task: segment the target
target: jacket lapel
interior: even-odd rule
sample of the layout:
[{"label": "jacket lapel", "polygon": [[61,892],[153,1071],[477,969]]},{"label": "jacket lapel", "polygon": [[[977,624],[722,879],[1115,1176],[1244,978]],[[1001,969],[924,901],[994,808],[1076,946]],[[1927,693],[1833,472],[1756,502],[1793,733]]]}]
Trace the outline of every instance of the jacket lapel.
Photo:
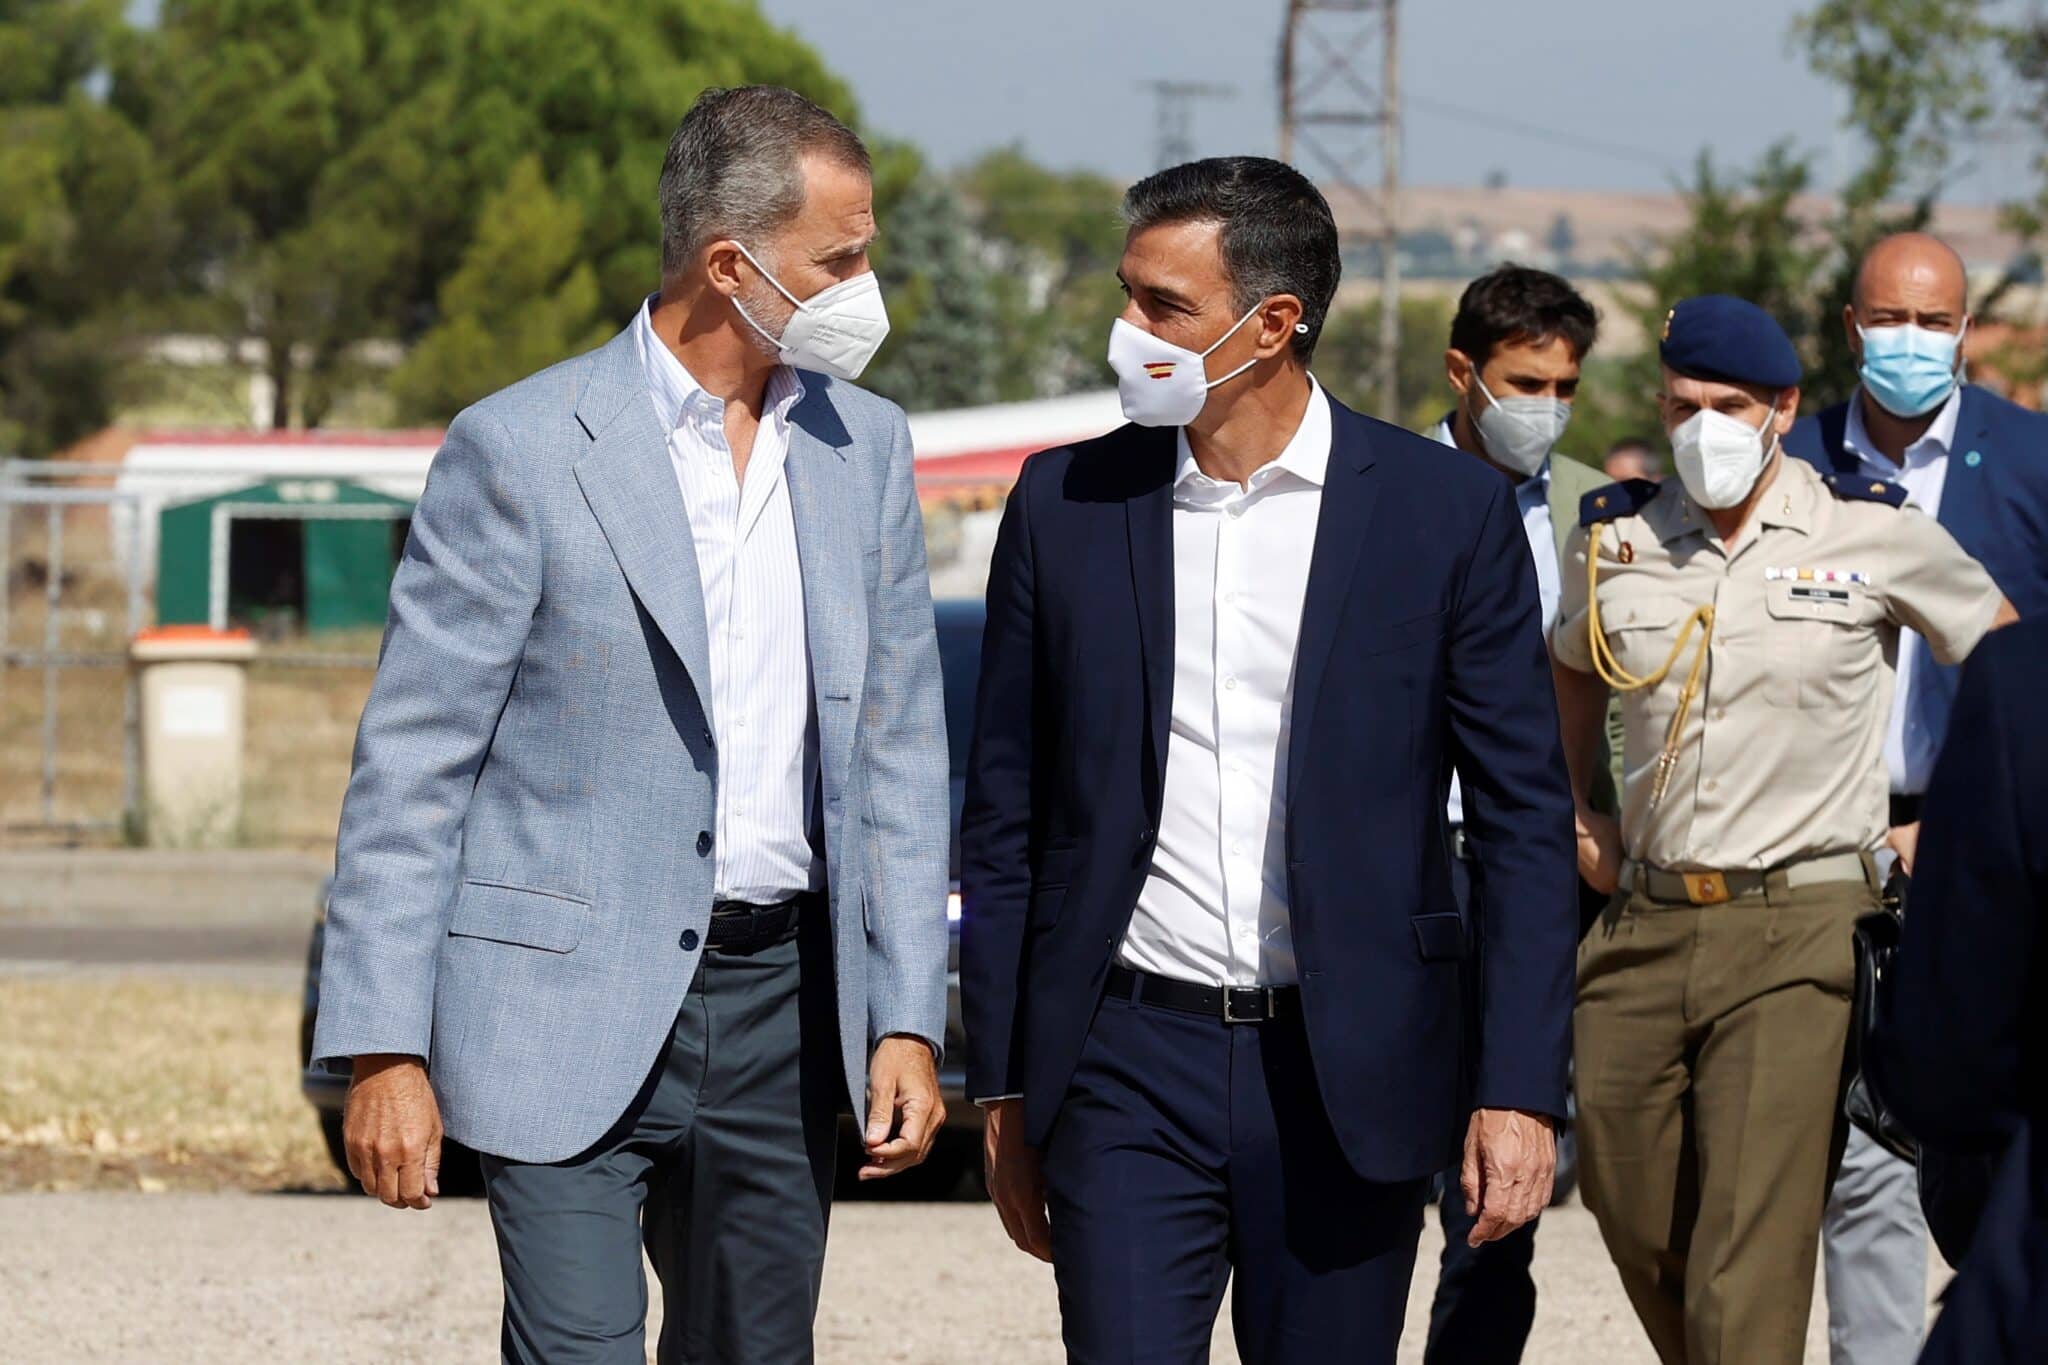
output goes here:
[{"label": "jacket lapel", "polygon": [[1156,820],[1162,804],[1164,772],[1172,706],[1175,647],[1172,495],[1178,444],[1171,429],[1162,429],[1153,436],[1137,491],[1126,501],[1127,532],[1145,681],[1146,715],[1150,744],[1147,798],[1151,815]]},{"label": "jacket lapel", "polygon": [[785,473],[794,519],[814,687],[817,698],[860,702],[866,654],[859,530],[852,520],[854,508],[861,505],[846,452],[851,440],[824,392],[826,380],[806,375],[807,394],[791,410]]},{"label": "jacket lapel", "polygon": [[683,664],[692,681],[706,719],[712,715],[706,620],[694,545],[664,433],[655,416],[631,326],[601,349],[577,407],[577,417],[592,438],[592,447],[574,466],[575,476],[631,588]]},{"label": "jacket lapel", "polygon": [[1331,399],[1333,447],[1319,514],[1297,648],[1291,731],[1287,759],[1287,800],[1290,807],[1305,764],[1323,676],[1334,648],[1341,610],[1350,592],[1356,566],[1367,537],[1376,499],[1370,474],[1373,464],[1366,420]]},{"label": "jacket lapel", "polygon": [[1985,450],[1990,441],[1987,406],[1982,400],[1982,394],[1973,386],[1965,386],[1941,491],[1937,520],[1973,555],[1980,551],[1985,514]]}]

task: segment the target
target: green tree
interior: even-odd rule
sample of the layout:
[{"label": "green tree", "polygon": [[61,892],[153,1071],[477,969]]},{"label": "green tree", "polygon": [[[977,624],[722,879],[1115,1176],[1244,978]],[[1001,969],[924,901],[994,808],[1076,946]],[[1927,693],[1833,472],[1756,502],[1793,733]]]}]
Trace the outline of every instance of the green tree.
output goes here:
[{"label": "green tree", "polygon": [[960,181],[993,272],[993,294],[1001,341],[997,394],[1004,399],[1020,399],[1101,387],[1110,381],[1104,360],[1108,327],[1124,304],[1114,275],[1124,239],[1120,188],[1107,178],[1087,172],[1059,172],[1034,164],[1018,147],[988,153],[963,171]]},{"label": "green tree", "polygon": [[[762,18],[750,0],[450,0],[427,6],[392,0],[165,0],[156,34],[116,80],[115,99],[139,114],[176,179],[184,237],[181,324],[263,344],[276,395],[272,421],[320,420],[356,341],[382,336],[410,342],[434,331],[446,298],[475,302],[473,289],[442,290],[479,252],[479,216],[527,157],[536,157],[547,192],[578,212],[577,259],[590,265],[601,315],[620,324],[659,278],[653,187],[675,121],[703,87],[762,81],[790,86],[851,118],[851,97],[806,45]],[[498,367],[456,357],[453,337],[474,335],[474,318],[440,334],[432,359],[435,374],[480,379]],[[408,402],[432,389],[415,369]],[[444,388],[448,402],[480,396]]]},{"label": "green tree", "polygon": [[42,454],[105,425],[114,407],[122,361],[133,349],[131,321],[140,301],[158,288],[170,246],[170,206],[161,177],[138,130],[92,91],[122,38],[121,7],[116,1],[0,0],[0,451]]},{"label": "green tree", "polygon": [[[1408,399],[1400,420],[1412,429],[1425,432],[1433,427],[1453,405],[1445,374],[1444,357],[1456,303],[1447,297],[1407,294],[1400,301],[1400,352],[1397,362],[1399,392]],[[1360,411],[1377,412],[1381,304],[1378,299],[1336,308],[1330,313],[1320,337],[1313,367],[1319,380],[1334,397]]]},{"label": "green tree", "polygon": [[1004,343],[992,273],[980,258],[980,245],[958,191],[942,178],[926,174],[902,191],[884,220],[874,259],[891,318],[891,334],[862,382],[912,410],[965,406],[997,401]]},{"label": "green tree", "polygon": [[418,421],[442,420],[470,401],[603,340],[615,323],[603,314],[596,269],[583,255],[584,225],[581,211],[552,192],[536,155],[518,161],[504,187],[486,202],[475,235],[460,265],[441,287],[438,320],[413,348],[390,381],[402,418]]}]

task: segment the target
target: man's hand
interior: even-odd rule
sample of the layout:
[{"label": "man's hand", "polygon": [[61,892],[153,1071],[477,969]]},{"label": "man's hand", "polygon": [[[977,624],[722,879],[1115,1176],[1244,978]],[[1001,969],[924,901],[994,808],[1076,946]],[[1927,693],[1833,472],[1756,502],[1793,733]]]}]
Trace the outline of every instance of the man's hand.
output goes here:
[{"label": "man's hand", "polygon": [[1499,1239],[1535,1219],[1550,1203],[1556,1160],[1556,1138],[1551,1118],[1522,1110],[1481,1109],[1474,1112],[1469,1123],[1461,1169],[1461,1184],[1468,1214],[1478,1218],[1467,1238],[1472,1248]]},{"label": "man's hand", "polygon": [[1044,1261],[1051,1261],[1051,1246],[1045,1188],[1038,1150],[1023,1140],[1023,1100],[1010,1097],[985,1104],[984,1153],[987,1190],[1011,1239],[1020,1249]]},{"label": "man's hand", "polygon": [[1912,876],[1917,847],[1917,841],[1920,830],[1920,823],[1916,821],[1910,824],[1892,827],[1887,833],[1886,844],[1896,855],[1899,868],[1908,876]]},{"label": "man's hand", "polygon": [[932,1046],[922,1038],[894,1035],[880,1041],[872,1058],[869,1083],[870,1109],[863,1140],[866,1158],[857,1175],[863,1181],[884,1178],[923,1163],[945,1120],[945,1107],[940,1097]]},{"label": "man's hand", "polygon": [[1579,806],[1575,811],[1579,875],[1598,892],[1611,895],[1618,887],[1623,859],[1620,825],[1610,816]]},{"label": "man's hand", "polygon": [[407,1055],[375,1054],[356,1057],[345,1109],[344,1138],[350,1171],[368,1194],[395,1208],[427,1209],[439,1192],[438,1177],[443,1132],[438,1107],[422,1058]]}]

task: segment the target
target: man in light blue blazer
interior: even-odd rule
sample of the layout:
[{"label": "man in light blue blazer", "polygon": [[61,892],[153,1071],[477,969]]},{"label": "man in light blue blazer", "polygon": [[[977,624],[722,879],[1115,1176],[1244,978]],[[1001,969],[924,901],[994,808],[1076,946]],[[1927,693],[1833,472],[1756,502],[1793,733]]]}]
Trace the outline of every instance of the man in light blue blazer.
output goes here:
[{"label": "man in light blue blazer", "polygon": [[901,410],[851,385],[888,328],[866,252],[874,235],[867,151],[832,115],[785,89],[707,91],[680,124],[662,169],[663,287],[614,341],[484,399],[454,420],[415,513],[342,818],[313,1054],[353,1062],[345,1131],[352,1171],[389,1205],[429,1206],[442,1132],[480,1151],[505,1281],[506,1361],[643,1361],[643,1244],[663,1284],[662,1361],[809,1361],[839,1110],[851,1100],[866,1109],[864,1178],[882,1178],[921,1161],[944,1118],[934,1069],[945,1018],[948,786],[940,675],[908,431]]}]

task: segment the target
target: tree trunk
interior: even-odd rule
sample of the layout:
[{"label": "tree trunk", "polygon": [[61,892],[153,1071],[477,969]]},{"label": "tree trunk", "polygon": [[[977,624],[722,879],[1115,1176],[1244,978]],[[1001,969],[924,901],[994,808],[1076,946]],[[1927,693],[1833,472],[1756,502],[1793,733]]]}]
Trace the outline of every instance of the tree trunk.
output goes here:
[{"label": "tree trunk", "polygon": [[267,338],[267,367],[273,387],[271,397],[270,430],[281,430],[288,427],[291,401],[293,376],[291,358],[292,347],[289,339],[274,337]]}]

